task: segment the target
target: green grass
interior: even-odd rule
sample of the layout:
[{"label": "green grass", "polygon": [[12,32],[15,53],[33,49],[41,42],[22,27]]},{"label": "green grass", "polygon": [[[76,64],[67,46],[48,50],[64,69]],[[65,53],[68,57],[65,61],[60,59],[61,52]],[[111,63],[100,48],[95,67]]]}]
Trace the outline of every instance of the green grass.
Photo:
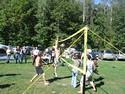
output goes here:
[{"label": "green grass", "polygon": [[[21,94],[25,91],[27,92],[24,94],[77,94],[77,92],[79,89],[79,87],[75,88],[71,87],[70,82],[71,84],[71,68],[69,68],[66,66],[59,66],[58,69],[58,76],[61,78],[53,80],[53,68],[54,67],[50,66],[48,71],[48,66],[43,67],[45,68],[46,77],[51,83],[47,86],[43,85],[42,79],[41,78],[26,91],[26,90],[29,86],[31,83],[29,82],[32,77],[35,73],[35,72],[34,68],[30,62],[26,64],[16,64],[13,62],[9,64],[6,64],[0,61],[0,94]],[[103,61],[99,62],[99,66],[98,68],[100,75],[94,75],[94,79],[96,84],[97,90],[97,92],[93,92],[91,87],[89,86],[86,87],[86,94],[124,94],[125,90],[125,62],[123,61]],[[80,80],[80,76],[79,74],[79,78]]]}]

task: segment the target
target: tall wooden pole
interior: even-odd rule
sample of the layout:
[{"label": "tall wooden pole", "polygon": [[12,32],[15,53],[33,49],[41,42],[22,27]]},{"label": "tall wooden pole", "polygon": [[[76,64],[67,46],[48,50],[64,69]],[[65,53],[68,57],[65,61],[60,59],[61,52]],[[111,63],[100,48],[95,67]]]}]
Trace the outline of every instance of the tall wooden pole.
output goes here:
[{"label": "tall wooden pole", "polygon": [[55,47],[57,50],[58,46],[58,35],[55,42]]},{"label": "tall wooden pole", "polygon": [[85,4],[86,6],[86,1],[84,0],[83,1],[83,24],[85,21],[86,11],[86,7]]},{"label": "tall wooden pole", "polygon": [[[83,63],[84,63],[83,70],[84,71],[83,78],[83,82],[82,93],[85,94],[85,77],[86,79],[85,71],[87,70],[84,70],[85,64],[86,60],[85,62],[85,57],[84,58]],[[86,0],[83,0],[83,23],[86,23]],[[86,51],[86,47],[87,48],[85,44],[87,41],[85,41],[86,39],[85,35],[86,37],[86,31],[85,29],[84,38],[84,54],[83,52],[84,55],[85,56]]]},{"label": "tall wooden pole", "polygon": [[87,39],[88,27],[86,26],[84,33],[84,54],[83,67],[83,73],[84,71],[83,78],[83,88],[82,93],[85,94],[85,86],[86,76],[86,72],[87,58]]}]

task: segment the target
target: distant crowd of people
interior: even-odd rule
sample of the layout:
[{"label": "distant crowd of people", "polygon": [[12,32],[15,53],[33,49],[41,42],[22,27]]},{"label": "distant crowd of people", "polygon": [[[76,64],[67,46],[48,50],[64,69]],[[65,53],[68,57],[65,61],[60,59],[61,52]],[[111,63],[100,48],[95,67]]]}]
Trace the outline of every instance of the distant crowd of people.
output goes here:
[{"label": "distant crowd of people", "polygon": [[14,49],[13,49],[10,47],[9,46],[6,50],[7,58],[7,63],[10,63],[10,59],[13,54],[13,56],[16,62],[16,64],[19,63],[27,63],[27,48],[25,46],[23,47],[18,46]]},{"label": "distant crowd of people", "polygon": [[[30,49],[30,55],[28,49],[28,48],[24,46],[20,47],[21,46],[16,46],[16,48],[12,48],[10,47],[6,48],[6,52],[7,58],[6,63],[10,63],[10,61],[13,57],[15,60],[16,64],[19,63],[19,64],[23,63],[27,63],[28,56],[28,54],[30,58],[31,57],[33,61],[33,64],[35,62],[35,58],[36,58],[39,52],[40,51],[42,51],[37,47],[32,47],[31,51]],[[57,59],[59,55],[58,53],[60,53],[58,49],[55,49],[54,47],[50,49],[48,48],[43,51],[42,52],[42,59],[43,59],[45,64],[47,64],[53,62],[55,65],[58,61],[58,59]]]}]

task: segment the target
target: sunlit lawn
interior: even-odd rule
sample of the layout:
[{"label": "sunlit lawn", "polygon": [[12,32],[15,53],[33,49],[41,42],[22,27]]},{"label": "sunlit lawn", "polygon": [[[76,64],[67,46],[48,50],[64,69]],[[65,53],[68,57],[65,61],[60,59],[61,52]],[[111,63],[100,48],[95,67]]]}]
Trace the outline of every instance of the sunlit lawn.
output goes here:
[{"label": "sunlit lawn", "polygon": [[[47,86],[43,85],[42,79],[40,78],[37,82],[32,85],[31,86],[30,80],[35,73],[34,68],[31,63],[31,62],[26,63],[28,64],[15,64],[15,62],[11,62],[10,64],[7,64],[1,61],[0,62],[0,94],[23,94],[21,93],[25,92],[25,94],[77,94],[78,89],[79,91],[79,86],[76,88],[71,87],[70,83],[71,81],[71,68],[70,68],[66,66],[59,66],[58,69],[58,74],[59,78],[55,79],[53,77],[53,68],[50,64],[50,66],[45,65],[47,66],[44,67],[45,71],[47,80],[51,81],[50,82],[49,86]],[[99,66],[98,68],[100,75],[94,75],[94,79],[96,84],[97,90],[97,92],[93,92],[91,87],[89,86],[86,87],[86,94],[125,94],[125,62],[123,61],[103,61],[99,62]],[[80,74],[78,80],[80,80],[80,76],[81,76]]]}]

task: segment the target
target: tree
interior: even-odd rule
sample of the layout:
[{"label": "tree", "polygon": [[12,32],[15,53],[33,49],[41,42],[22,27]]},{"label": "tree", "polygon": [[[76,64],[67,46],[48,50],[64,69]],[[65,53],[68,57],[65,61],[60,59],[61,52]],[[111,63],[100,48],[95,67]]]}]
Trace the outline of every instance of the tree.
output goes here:
[{"label": "tree", "polygon": [[[82,15],[82,11],[80,9],[79,4],[81,4],[75,1],[69,0],[47,0],[43,1],[39,0],[38,4],[38,8],[36,18],[37,16],[38,21],[37,25],[35,27],[37,33],[37,37],[36,35],[35,39],[40,41],[38,42],[47,46],[46,47],[54,44],[51,43],[53,43],[53,39],[56,39],[57,34],[60,38],[60,39],[66,37],[68,35],[70,35],[77,31],[82,23],[82,18],[81,20]],[[44,3],[39,3],[42,2]]]},{"label": "tree", "polygon": [[116,33],[114,42],[115,46],[119,48],[119,49],[123,49],[121,48],[125,46],[125,36],[124,38],[125,34],[125,16],[124,18],[125,14],[125,11],[124,13],[125,8],[124,3],[125,5],[125,1],[123,0],[117,0],[113,2],[113,11],[114,9],[113,14],[113,29],[115,33]]},{"label": "tree", "polygon": [[21,0],[17,1],[13,0],[3,0],[5,1],[0,1],[2,2],[1,4],[0,23],[0,31],[1,31],[0,35],[3,41],[1,41],[5,44],[18,45],[24,45],[30,43],[32,43],[32,38],[34,35],[34,25],[36,22],[36,20],[34,15],[35,10],[33,4],[34,4],[32,0]]}]

